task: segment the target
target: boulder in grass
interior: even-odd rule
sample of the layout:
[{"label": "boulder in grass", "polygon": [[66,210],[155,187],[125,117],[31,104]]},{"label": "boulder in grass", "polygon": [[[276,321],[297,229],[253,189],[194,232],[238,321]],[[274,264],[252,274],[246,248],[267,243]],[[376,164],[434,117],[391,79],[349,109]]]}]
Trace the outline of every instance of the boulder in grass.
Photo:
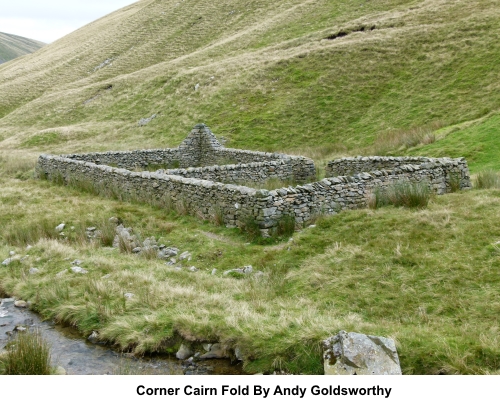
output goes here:
[{"label": "boulder in grass", "polygon": [[354,332],[349,332],[341,331],[336,335],[331,337],[323,341],[324,353],[324,370],[326,375],[402,375],[398,356],[395,345],[395,342],[391,339],[383,337],[366,335]]},{"label": "boulder in grass", "polygon": [[185,360],[192,356],[194,353],[194,352],[191,348],[184,344],[182,344],[176,354],[177,359],[181,360]]}]

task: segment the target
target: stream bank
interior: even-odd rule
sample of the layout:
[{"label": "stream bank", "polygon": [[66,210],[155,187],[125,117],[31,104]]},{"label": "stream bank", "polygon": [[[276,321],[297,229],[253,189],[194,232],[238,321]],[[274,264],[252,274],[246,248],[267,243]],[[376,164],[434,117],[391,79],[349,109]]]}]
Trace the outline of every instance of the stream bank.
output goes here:
[{"label": "stream bank", "polygon": [[63,367],[68,375],[120,375],[124,374],[167,375],[215,375],[244,374],[241,363],[233,365],[230,360],[220,359],[191,362],[187,361],[181,361],[166,355],[153,355],[138,357],[118,352],[106,345],[92,343],[82,337],[74,327],[57,324],[51,321],[43,321],[36,313],[24,308],[19,308],[14,305],[15,299],[11,298],[1,299],[0,310],[0,352],[4,349],[10,338],[25,328],[37,328],[51,347],[51,356],[53,365]]}]

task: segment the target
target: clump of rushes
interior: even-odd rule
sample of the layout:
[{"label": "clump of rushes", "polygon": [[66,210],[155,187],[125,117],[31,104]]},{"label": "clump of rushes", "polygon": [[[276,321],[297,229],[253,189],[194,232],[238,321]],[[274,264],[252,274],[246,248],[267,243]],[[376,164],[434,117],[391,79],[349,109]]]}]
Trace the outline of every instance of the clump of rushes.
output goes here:
[{"label": "clump of rushes", "polygon": [[474,187],[480,189],[493,189],[500,188],[500,173],[496,172],[492,170],[486,170],[478,173],[476,178],[474,182]]},{"label": "clump of rushes", "polygon": [[46,218],[41,219],[32,221],[21,225],[17,224],[9,226],[4,233],[4,238],[7,243],[11,245],[24,246],[38,242],[41,238],[56,239],[59,233],[55,230],[56,224],[52,221]]},{"label": "clump of rushes", "polygon": [[370,208],[378,208],[383,206],[392,205],[396,207],[404,206],[410,208],[426,208],[431,198],[431,193],[429,185],[427,182],[420,182],[398,181],[385,189],[377,188],[368,203]]},{"label": "clump of rushes", "polygon": [[50,348],[48,344],[41,335],[40,330],[36,330],[17,333],[16,337],[8,343],[6,353],[0,361],[3,365],[3,373],[9,375],[48,375],[52,373],[51,363]]}]

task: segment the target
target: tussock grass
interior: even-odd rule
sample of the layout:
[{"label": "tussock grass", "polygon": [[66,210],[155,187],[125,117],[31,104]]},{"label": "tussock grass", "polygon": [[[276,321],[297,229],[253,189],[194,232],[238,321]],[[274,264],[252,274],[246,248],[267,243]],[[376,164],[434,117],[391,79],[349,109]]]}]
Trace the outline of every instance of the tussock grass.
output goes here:
[{"label": "tussock grass", "polygon": [[426,208],[432,195],[429,184],[424,181],[419,182],[399,181],[385,188],[376,188],[368,203],[369,208],[378,208],[389,205],[392,205],[396,207],[419,208]]},{"label": "tussock grass", "polygon": [[33,170],[35,165],[36,157],[29,154],[27,155],[18,153],[12,154],[0,153],[0,174],[6,176],[12,177],[23,180],[33,177]]},{"label": "tussock grass", "polygon": [[487,170],[485,171],[478,172],[474,180],[474,187],[480,189],[496,189],[500,188],[500,174],[492,170]]},{"label": "tussock grass", "polygon": [[15,338],[9,341],[5,357],[0,359],[0,363],[3,363],[3,373],[9,375],[48,375],[52,373],[51,363],[50,348],[41,335],[40,331],[36,330],[29,330],[15,334]]},{"label": "tussock grass", "polygon": [[390,130],[379,135],[371,148],[373,151],[369,154],[378,155],[385,155],[390,152],[394,153],[418,146],[419,145],[426,145],[434,143],[436,140],[436,136],[435,131],[445,126],[443,122],[438,121],[431,124],[413,128],[406,130],[401,129],[395,130]]},{"label": "tussock grass", "polygon": [[15,224],[8,227],[3,233],[3,238],[8,244],[16,246],[24,246],[35,243],[44,238],[58,238],[58,233],[54,228],[59,224],[56,224],[48,218],[42,218],[38,220],[34,220],[24,224]]}]

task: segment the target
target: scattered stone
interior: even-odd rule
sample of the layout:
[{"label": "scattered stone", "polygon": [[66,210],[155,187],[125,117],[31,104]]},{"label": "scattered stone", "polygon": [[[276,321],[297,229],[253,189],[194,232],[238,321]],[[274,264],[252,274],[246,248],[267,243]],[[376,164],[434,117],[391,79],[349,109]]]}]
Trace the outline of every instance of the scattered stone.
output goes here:
[{"label": "scattered stone", "polygon": [[26,248],[27,252],[28,251],[32,249],[34,247],[28,244]]},{"label": "scattered stone", "polygon": [[118,225],[120,221],[119,220],[117,217],[111,217],[107,220],[111,223],[117,224]]},{"label": "scattered stone", "polygon": [[54,371],[54,375],[67,375],[67,373],[65,369],[61,366],[57,366],[55,370]]},{"label": "scattered stone", "polygon": [[211,274],[214,275],[217,273],[217,269],[215,267],[213,270],[212,268]]},{"label": "scattered stone", "polygon": [[83,263],[82,261],[77,259],[78,260],[74,260],[73,262],[70,263],[75,266],[79,266]]},{"label": "scattered stone", "polygon": [[147,125],[150,122],[155,118],[157,117],[157,114],[153,114],[151,117],[147,118],[142,118],[139,120],[138,125],[139,127]]},{"label": "scattered stone", "polygon": [[143,244],[144,247],[158,248],[158,245],[154,236],[144,239]]},{"label": "scattered stone", "polygon": [[198,90],[200,86],[200,85],[198,82],[194,87],[195,91],[199,91]]},{"label": "scattered stone", "polygon": [[88,336],[87,340],[91,341],[90,342],[95,344],[99,342],[99,335],[97,331],[94,331]]},{"label": "scattered stone", "polygon": [[9,254],[11,256],[13,256],[17,253],[14,251],[10,251]]},{"label": "scattered stone", "polygon": [[18,300],[14,302],[14,306],[18,308],[26,308],[28,307],[28,303],[26,301],[22,300]]},{"label": "scattered stone", "polygon": [[200,356],[200,359],[215,359],[228,358],[228,352],[221,344],[217,343],[210,346],[210,350],[206,353]]},{"label": "scattered stone", "polygon": [[55,226],[55,231],[60,232],[62,232],[64,230],[65,226],[65,225],[66,224],[63,223],[59,224],[56,228]]},{"label": "scattered stone", "polygon": [[309,228],[314,228],[317,226],[314,224],[310,225],[309,224]]},{"label": "scattered stone", "polygon": [[179,256],[179,260],[185,260],[190,261],[191,259],[191,253],[188,252],[190,251],[186,251],[184,252]]},{"label": "scattered stone", "polygon": [[107,279],[111,277],[111,274],[107,274],[101,277],[103,279]]},{"label": "scattered stone", "polygon": [[240,348],[238,347],[237,346],[234,350],[234,352],[235,356],[238,361],[243,361],[243,354]]},{"label": "scattered stone", "polygon": [[61,277],[68,272],[67,268],[66,270],[64,270],[56,274],[56,277]]},{"label": "scattered stone", "polygon": [[94,72],[108,65],[112,66],[112,60],[113,62],[114,58],[109,58],[94,68],[93,71]]},{"label": "scattered stone", "polygon": [[232,273],[236,273],[243,274],[247,275],[252,273],[253,271],[253,267],[250,265],[248,265],[241,268],[233,269],[228,270],[223,273],[224,275],[228,275]]},{"label": "scattered stone", "polygon": [[28,329],[24,326],[18,325],[13,329],[13,331],[18,332],[24,332]]},{"label": "scattered stone", "polygon": [[162,250],[163,254],[167,257],[172,257],[177,255],[179,251],[180,250],[174,247],[167,247]]},{"label": "scattered stone", "polygon": [[132,253],[137,254],[141,253],[142,249],[141,247],[135,247],[137,248],[132,249]]},{"label": "scattered stone", "polygon": [[90,232],[95,232],[97,228],[95,227],[89,227],[85,229],[87,230],[85,231]]},{"label": "scattered stone", "polygon": [[324,353],[324,370],[326,375],[400,375],[402,374],[394,341],[388,338],[361,334],[360,333],[340,331],[337,335],[331,337],[323,341]]},{"label": "scattered stone", "polygon": [[192,272],[196,272],[199,270],[194,266],[192,266],[188,269]]},{"label": "scattered stone", "polygon": [[29,271],[30,274],[35,274],[39,272],[39,269],[37,268],[30,268]]},{"label": "scattered stone", "polygon": [[135,295],[136,294],[130,293],[125,293],[124,296],[126,299],[132,299]]},{"label": "scattered stone", "polygon": [[81,267],[77,266],[72,266],[71,269],[74,273],[81,274],[87,274],[88,272],[87,270]]},{"label": "scattered stone", "polygon": [[190,348],[187,346],[183,344],[182,343],[179,349],[176,354],[177,359],[181,360],[185,360],[191,357],[194,353],[194,351]]},{"label": "scattered stone", "polygon": [[2,262],[2,265],[7,266],[12,262],[15,260],[12,258],[8,258],[6,259]]}]

